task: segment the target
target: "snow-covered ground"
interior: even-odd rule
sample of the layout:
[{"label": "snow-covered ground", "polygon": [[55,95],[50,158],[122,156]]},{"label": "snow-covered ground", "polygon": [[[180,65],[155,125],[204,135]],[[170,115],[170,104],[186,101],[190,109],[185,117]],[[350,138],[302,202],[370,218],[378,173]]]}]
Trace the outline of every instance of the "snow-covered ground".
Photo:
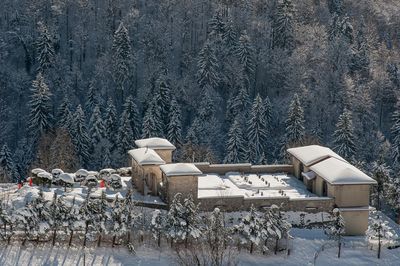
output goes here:
[{"label": "snow-covered ground", "polygon": [[[335,265],[399,265],[400,257],[400,250],[383,248],[381,259],[377,259],[376,254],[376,249],[372,250],[366,244],[363,238],[357,237],[345,237],[342,251],[341,258],[337,258],[337,249],[336,242],[327,239],[322,230],[294,229],[292,231],[293,239],[291,245],[291,251],[289,257],[285,250],[276,255],[270,254],[265,255],[259,254],[249,254],[247,250],[243,250],[238,254],[237,261],[239,265],[315,265]],[[120,247],[112,248],[108,247],[94,248],[88,248],[84,250],[80,247],[73,247],[69,249],[63,246],[58,246],[52,247],[49,245],[34,247],[31,243],[24,247],[13,245],[8,246],[3,243],[0,246],[0,265],[66,265],[64,266],[83,265],[84,260],[86,265],[175,265],[178,263],[174,251],[164,245],[160,250],[152,245],[145,244],[136,248],[136,254],[130,253],[126,248]],[[322,246],[326,246],[322,252],[321,248]],[[318,253],[318,257],[314,255]]]}]

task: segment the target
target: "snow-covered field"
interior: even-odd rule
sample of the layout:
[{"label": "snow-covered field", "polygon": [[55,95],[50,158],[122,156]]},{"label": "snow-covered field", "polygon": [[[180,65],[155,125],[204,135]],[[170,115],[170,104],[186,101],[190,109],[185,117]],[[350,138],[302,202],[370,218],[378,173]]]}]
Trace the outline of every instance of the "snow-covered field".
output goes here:
[{"label": "snow-covered field", "polygon": [[[249,254],[247,250],[242,250],[237,257],[237,261],[238,265],[315,265],[335,265],[399,265],[400,257],[400,250],[383,248],[381,260],[376,258],[376,249],[372,250],[367,246],[363,238],[357,237],[345,237],[341,258],[337,258],[337,247],[335,242],[327,239],[322,230],[295,229],[291,231],[294,238],[292,242],[290,255],[288,256],[286,251],[273,255]],[[136,254],[132,254],[125,248],[120,247],[114,248],[89,248],[84,250],[80,247],[73,247],[69,249],[67,247],[59,246],[52,247],[49,245],[34,247],[33,244],[28,244],[26,248],[15,245],[6,246],[4,243],[0,245],[0,265],[66,265],[64,266],[83,265],[84,261],[86,265],[177,265],[178,261],[174,251],[164,246],[160,249],[146,243],[136,249]],[[325,245],[325,249],[321,251],[322,245]],[[318,257],[314,257],[317,252],[319,252]]]}]

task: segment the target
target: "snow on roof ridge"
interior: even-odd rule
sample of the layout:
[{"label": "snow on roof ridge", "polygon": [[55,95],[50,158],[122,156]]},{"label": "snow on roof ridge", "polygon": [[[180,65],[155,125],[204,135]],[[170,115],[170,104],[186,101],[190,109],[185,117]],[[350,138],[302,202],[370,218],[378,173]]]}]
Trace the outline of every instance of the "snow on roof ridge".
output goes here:
[{"label": "snow on roof ridge", "polygon": [[136,149],[128,150],[128,154],[140,165],[160,165],[165,164],[165,162],[153,149],[147,148],[140,148]]},{"label": "snow on roof ridge", "polygon": [[304,146],[292,148],[287,149],[287,152],[302,162],[305,166],[309,166],[326,159],[331,158],[335,158],[342,161],[347,162],[346,160],[332,150],[330,148],[318,145],[307,145],[309,146]]},{"label": "snow on roof ridge", "polygon": [[166,139],[157,137],[154,137],[150,138],[135,140],[135,143],[138,148],[143,148],[145,147],[153,149],[160,149],[175,150],[176,148],[173,144]]},{"label": "snow on roof ridge", "polygon": [[310,167],[310,170],[314,171],[316,174],[328,182],[334,185],[349,184],[376,184],[376,181],[370,177],[354,166],[346,162],[336,158],[332,157],[315,164]]},{"label": "snow on roof ridge", "polygon": [[165,164],[160,166],[160,168],[166,176],[175,176],[194,175],[201,175],[202,173],[194,164],[190,163],[173,163],[171,164]]}]

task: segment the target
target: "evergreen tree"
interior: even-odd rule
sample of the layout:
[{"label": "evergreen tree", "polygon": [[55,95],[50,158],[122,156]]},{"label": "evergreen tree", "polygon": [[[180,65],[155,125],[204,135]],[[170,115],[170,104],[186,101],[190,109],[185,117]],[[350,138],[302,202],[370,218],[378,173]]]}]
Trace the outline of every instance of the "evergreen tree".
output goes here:
[{"label": "evergreen tree", "polygon": [[90,155],[90,140],[88,132],[86,125],[86,120],[84,112],[81,106],[79,105],[74,113],[74,117],[71,136],[77,152],[81,166],[85,167],[89,161]]},{"label": "evergreen tree", "polygon": [[110,142],[111,146],[111,150],[113,150],[115,144],[115,135],[117,132],[117,124],[116,111],[115,107],[111,98],[109,98],[107,102],[107,107],[105,113],[105,131],[107,140]]},{"label": "evergreen tree", "polygon": [[60,127],[70,130],[70,128],[72,120],[71,108],[71,104],[68,97],[65,95],[62,102],[59,107],[58,109],[57,116],[57,126]]},{"label": "evergreen tree", "polygon": [[304,111],[301,105],[299,95],[295,94],[289,108],[287,121],[286,119],[286,131],[285,136],[286,144],[289,145],[299,143],[303,140],[305,133],[304,122],[305,124],[304,117]]},{"label": "evergreen tree", "polygon": [[329,36],[329,40],[332,41],[337,40],[335,41],[341,40],[348,44],[352,44],[353,42],[353,27],[349,20],[350,20],[349,17],[345,16],[340,16],[336,14],[335,13],[332,17],[329,27],[328,32]]},{"label": "evergreen tree", "polygon": [[100,105],[100,101],[99,96],[97,93],[94,80],[93,80],[89,83],[88,92],[87,90],[86,105],[85,104],[86,111],[88,114],[92,113],[95,107]]},{"label": "evergreen tree", "polygon": [[55,54],[52,37],[48,30],[46,26],[43,22],[38,22],[39,28],[39,36],[36,43],[36,47],[38,56],[37,55],[37,60],[39,64],[38,67],[38,71],[42,73],[44,73],[47,69],[51,68],[54,62]]},{"label": "evergreen tree", "polygon": [[100,109],[101,108],[97,105],[96,105],[91,116],[89,123],[90,127],[90,131],[89,133],[93,147],[95,147],[100,143],[102,142],[105,137],[105,132],[106,132],[104,123]]},{"label": "evergreen tree", "polygon": [[126,83],[130,74],[131,70],[132,54],[130,41],[128,31],[122,21],[119,26],[114,35],[112,50],[113,58],[112,56],[113,78],[117,85],[117,89],[121,98],[119,100],[123,100],[123,93],[125,89]]},{"label": "evergreen tree", "polygon": [[0,151],[0,180],[3,182],[12,182],[10,181],[16,182],[18,177],[16,171],[15,164],[10,151],[7,145],[5,143]]},{"label": "evergreen tree", "polygon": [[243,32],[239,38],[239,41],[237,47],[237,55],[242,68],[242,75],[244,79],[246,86],[250,86],[252,78],[253,78],[255,72],[254,53],[254,49],[249,36],[248,36],[246,32]]},{"label": "evergreen tree", "polygon": [[182,143],[182,126],[181,121],[182,119],[180,106],[175,97],[173,97],[171,101],[171,103],[168,122],[167,133],[167,138],[172,144],[177,145],[183,144]]},{"label": "evergreen tree", "polygon": [[363,18],[361,18],[361,22],[356,37],[355,47],[353,49],[350,68],[352,71],[357,72],[363,75],[364,78],[368,77],[370,67],[369,50],[367,39],[365,35],[365,28],[366,30],[365,22]]},{"label": "evergreen tree", "polygon": [[345,228],[345,224],[342,216],[339,210],[340,209],[335,208],[333,211],[333,219],[332,223],[328,229],[327,227],[328,233],[334,240],[337,240],[338,244],[338,258],[340,258],[341,254],[341,237],[344,233]]},{"label": "evergreen tree", "polygon": [[329,10],[331,14],[333,14],[342,15],[344,12],[343,0],[329,0],[327,1]]},{"label": "evergreen tree", "polygon": [[31,132],[32,136],[36,138],[50,129],[52,125],[52,119],[51,94],[48,87],[45,82],[43,75],[40,73],[35,77],[37,78],[33,81],[32,88],[32,95],[29,104],[30,111],[29,116],[29,128]]},{"label": "evergreen tree", "polygon": [[250,251],[251,255],[253,253],[254,245],[258,246],[260,242],[261,238],[261,232],[260,228],[261,222],[259,214],[256,211],[253,205],[252,205],[247,215],[241,219],[240,223],[235,228],[235,230],[239,235],[243,244],[250,243]]},{"label": "evergreen tree", "polygon": [[137,106],[134,101],[132,96],[128,96],[130,97],[127,97],[125,102],[123,106],[123,111],[121,115],[120,124],[121,125],[123,121],[127,121],[132,131],[133,136],[132,134],[133,139],[139,139],[140,137],[140,124],[139,111]]},{"label": "evergreen tree", "polygon": [[294,16],[295,11],[294,6],[291,0],[279,0],[272,22],[272,34],[273,32],[272,41],[273,47],[276,48],[286,49],[290,51],[294,49],[295,45],[294,34],[294,24],[295,20]]},{"label": "evergreen tree", "polygon": [[392,142],[392,156],[394,163],[396,167],[400,164],[400,103],[398,103],[396,107],[396,109],[392,116],[392,118],[393,124],[391,128]]},{"label": "evergreen tree", "polygon": [[18,143],[17,148],[14,154],[14,158],[16,163],[16,167],[17,173],[21,176],[26,176],[29,167],[34,159],[33,146],[33,139],[23,138]]},{"label": "evergreen tree", "polygon": [[371,196],[373,200],[372,200],[374,204],[377,208],[377,210],[381,210],[381,203],[383,202],[386,183],[389,181],[390,175],[391,170],[383,163],[379,162],[374,162],[372,165],[372,177],[377,181],[377,185],[373,187]]},{"label": "evergreen tree", "polygon": [[224,25],[223,33],[222,37],[229,50],[229,52],[232,54],[235,50],[236,52],[237,42],[237,32],[234,25],[233,21],[230,15],[228,15],[228,17]]},{"label": "evergreen tree", "polygon": [[182,229],[183,234],[182,236],[185,241],[185,245],[187,248],[187,245],[189,238],[197,239],[199,238],[201,233],[200,226],[199,205],[196,205],[191,194],[190,196],[188,197],[183,200],[181,216],[184,222],[183,225],[183,231]]},{"label": "evergreen tree", "polygon": [[219,7],[214,14],[212,18],[209,23],[210,28],[211,30],[210,35],[213,36],[220,38],[221,38],[224,33],[225,29],[225,23],[223,18],[222,11]]},{"label": "evergreen tree", "polygon": [[135,139],[132,128],[131,127],[131,120],[129,120],[129,115],[126,113],[124,111],[121,117],[120,126],[118,130],[117,141],[117,147],[118,147],[121,154],[125,154],[126,151],[132,148],[133,148],[134,141]]},{"label": "evergreen tree", "polygon": [[161,112],[160,108],[157,104],[157,101],[155,97],[151,102],[150,105],[145,113],[143,120],[142,132],[142,136],[143,138],[156,137],[163,137],[163,123],[161,119]]},{"label": "evergreen tree", "polygon": [[198,81],[199,85],[203,88],[208,87],[213,88],[217,88],[220,82],[219,67],[218,61],[216,56],[216,52],[213,43],[209,41],[206,41],[202,49],[199,53],[198,64]]},{"label": "evergreen tree", "polygon": [[226,156],[224,160],[225,163],[239,163],[244,161],[246,157],[245,143],[243,131],[241,126],[238,120],[235,120],[229,130],[228,134],[228,138],[226,152]]},{"label": "evergreen tree", "polygon": [[336,125],[336,129],[334,133],[334,140],[335,148],[340,155],[347,159],[351,159],[355,154],[356,148],[354,132],[352,121],[351,113],[346,108],[341,116],[340,114],[338,121]]},{"label": "evergreen tree", "polygon": [[165,227],[165,218],[160,210],[156,210],[154,211],[153,212],[151,222],[151,230],[153,237],[157,242],[158,247],[160,247],[161,243],[161,237]]},{"label": "evergreen tree", "polygon": [[236,119],[237,119],[241,122],[239,123],[243,123],[248,120],[247,119],[248,115],[248,110],[250,105],[250,101],[248,92],[245,85],[243,83],[239,90],[237,95],[231,98],[229,101],[227,109],[227,118],[228,122],[232,122]]},{"label": "evergreen tree", "polygon": [[266,133],[265,111],[262,99],[258,94],[253,102],[250,115],[250,119],[248,121],[248,130],[247,137],[248,141],[249,151],[248,157],[251,162],[257,164],[261,163],[265,160],[264,147],[265,142],[267,137]]},{"label": "evergreen tree", "polygon": [[165,136],[167,135],[168,129],[169,118],[171,105],[171,90],[169,85],[164,76],[161,76],[157,81],[159,89],[155,96],[158,108],[159,108],[160,112],[160,119],[162,123],[162,129]]}]

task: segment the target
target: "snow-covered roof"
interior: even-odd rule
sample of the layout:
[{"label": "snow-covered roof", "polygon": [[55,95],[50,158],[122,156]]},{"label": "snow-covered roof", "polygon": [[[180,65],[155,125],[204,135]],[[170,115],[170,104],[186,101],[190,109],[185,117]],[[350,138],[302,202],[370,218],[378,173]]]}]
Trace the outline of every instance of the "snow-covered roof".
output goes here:
[{"label": "snow-covered roof", "polygon": [[63,173],[59,175],[58,179],[64,181],[65,183],[74,184],[74,178],[73,174],[65,173]]},{"label": "snow-covered roof", "polygon": [[309,168],[319,176],[331,184],[335,185],[348,184],[376,184],[376,181],[355,167],[348,163],[338,159],[334,158],[330,158],[317,163]]},{"label": "snow-covered roof", "polygon": [[201,175],[202,173],[194,164],[188,163],[174,163],[176,164],[171,164],[161,165],[160,167],[163,172],[166,176],[177,176],[196,175]]},{"label": "snow-covered roof", "polygon": [[40,172],[36,175],[41,178],[45,178],[51,180],[52,180],[53,177],[52,174],[49,173],[45,171],[41,171],[43,172]]},{"label": "snow-covered roof", "polygon": [[153,138],[151,138],[136,140],[135,143],[138,148],[143,148],[145,147],[153,149],[158,149],[158,150],[162,149],[169,150],[175,150],[176,148],[175,146],[166,139],[155,137]]},{"label": "snow-covered roof", "polygon": [[307,146],[292,148],[287,149],[287,152],[302,162],[305,166],[309,166],[327,158],[336,158],[343,161],[347,161],[344,159],[329,148],[317,145],[310,145],[308,146]]},{"label": "snow-covered roof", "polygon": [[315,172],[311,171],[307,171],[309,172],[305,172],[301,173],[302,176],[308,180],[312,180],[315,179],[316,175]]},{"label": "snow-covered roof", "polygon": [[147,148],[139,148],[137,149],[133,149],[129,151],[128,152],[131,157],[140,165],[160,165],[165,164],[165,162],[154,150]]}]

